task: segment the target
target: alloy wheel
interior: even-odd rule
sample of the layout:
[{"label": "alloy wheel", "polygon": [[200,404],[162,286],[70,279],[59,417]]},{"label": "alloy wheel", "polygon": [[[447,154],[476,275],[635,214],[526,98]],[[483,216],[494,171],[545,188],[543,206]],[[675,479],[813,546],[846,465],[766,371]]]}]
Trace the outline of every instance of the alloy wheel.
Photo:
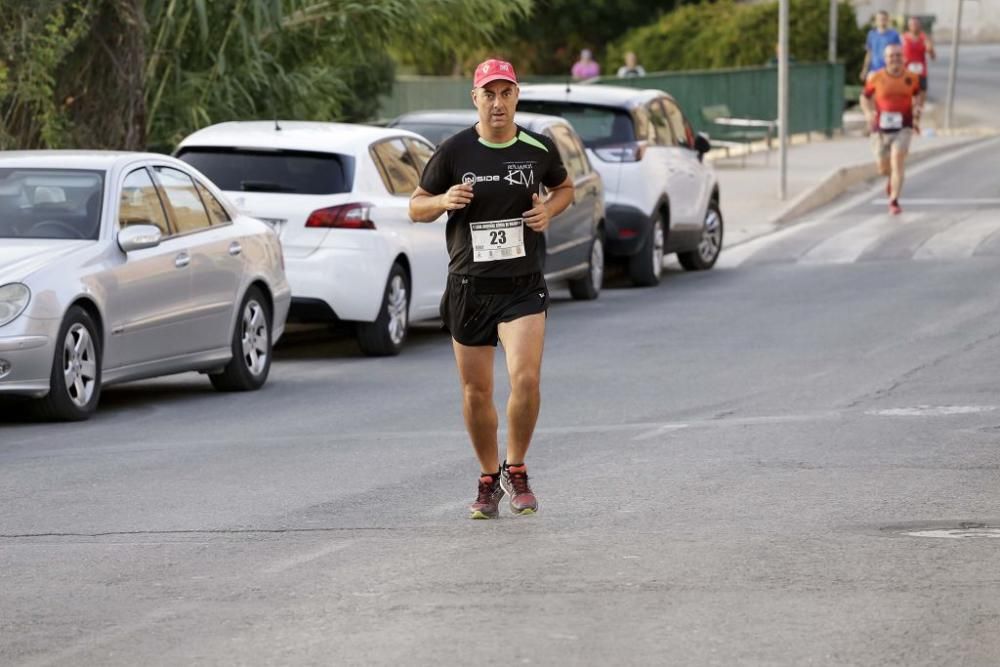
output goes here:
[{"label": "alloy wheel", "polygon": [[255,376],[260,375],[267,367],[269,351],[269,334],[266,313],[261,304],[254,300],[249,300],[244,309],[242,317],[242,348],[244,363],[248,371]]},{"label": "alloy wheel", "polygon": [[79,323],[75,323],[69,329],[64,340],[63,351],[63,371],[66,389],[73,404],[80,408],[84,408],[90,403],[96,387],[97,371],[97,364],[96,347],[89,331],[85,326]]},{"label": "alloy wheel", "polygon": [[710,265],[720,251],[721,239],[721,227],[719,215],[717,211],[710,207],[707,212],[703,228],[702,238],[697,249],[702,260]]},{"label": "alloy wheel", "polygon": [[399,275],[394,275],[390,281],[386,305],[388,317],[388,332],[393,344],[400,345],[406,337],[408,313],[408,297],[406,284],[404,278]]},{"label": "alloy wheel", "polygon": [[593,241],[590,262],[590,275],[591,283],[595,291],[599,291],[603,285],[604,263],[604,254],[602,238],[598,237]]}]

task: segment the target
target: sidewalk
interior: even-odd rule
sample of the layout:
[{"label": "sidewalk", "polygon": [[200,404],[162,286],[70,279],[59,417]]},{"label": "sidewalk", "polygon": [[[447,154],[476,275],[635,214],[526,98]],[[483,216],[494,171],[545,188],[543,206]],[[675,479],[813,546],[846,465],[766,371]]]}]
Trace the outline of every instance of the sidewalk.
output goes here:
[{"label": "sidewalk", "polygon": [[[729,247],[773,231],[783,224],[803,216],[835,199],[852,187],[875,178],[877,173],[868,137],[842,134],[831,139],[814,134],[810,143],[804,135],[794,137],[788,148],[787,197],[784,202],[778,198],[779,180],[778,155],[776,147],[768,157],[764,146],[754,147],[754,152],[744,157],[710,153],[707,158],[715,168],[720,186],[721,206],[726,226],[724,245]],[[911,164],[981,139],[990,133],[986,130],[966,130],[945,136],[931,131],[914,137],[907,164]]]}]

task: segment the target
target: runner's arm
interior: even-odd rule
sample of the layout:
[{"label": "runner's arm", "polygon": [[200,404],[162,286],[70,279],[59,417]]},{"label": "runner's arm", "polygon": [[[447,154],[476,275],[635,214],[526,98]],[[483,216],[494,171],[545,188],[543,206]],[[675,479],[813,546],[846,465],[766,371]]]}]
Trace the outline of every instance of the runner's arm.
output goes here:
[{"label": "runner's arm", "polygon": [[936,53],[931,38],[925,36],[926,50],[928,54],[932,60],[936,60]]},{"label": "runner's arm", "polygon": [[444,194],[435,195],[420,187],[416,189],[410,199],[409,206],[409,216],[413,222],[433,222],[439,218],[442,213],[463,208],[472,200],[473,194],[472,186],[467,184],[457,184],[448,189]]},{"label": "runner's arm", "polygon": [[863,82],[866,80],[870,65],[871,61],[871,49],[866,49],[865,57],[863,63],[859,78]]}]

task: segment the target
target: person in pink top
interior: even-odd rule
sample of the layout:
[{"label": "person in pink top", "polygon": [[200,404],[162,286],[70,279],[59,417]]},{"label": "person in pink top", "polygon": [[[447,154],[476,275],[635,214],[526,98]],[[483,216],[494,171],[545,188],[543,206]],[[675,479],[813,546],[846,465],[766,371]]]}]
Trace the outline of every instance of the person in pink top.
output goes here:
[{"label": "person in pink top", "polygon": [[910,17],[908,23],[908,30],[902,35],[902,43],[905,68],[919,77],[921,90],[927,91],[927,55],[932,59],[936,59],[936,55],[932,41],[923,31],[920,19],[916,17]]},{"label": "person in pink top", "polygon": [[600,75],[600,65],[593,59],[592,52],[588,49],[583,49],[580,55],[580,59],[574,63],[571,70],[571,74],[574,80],[583,80],[593,78]]}]

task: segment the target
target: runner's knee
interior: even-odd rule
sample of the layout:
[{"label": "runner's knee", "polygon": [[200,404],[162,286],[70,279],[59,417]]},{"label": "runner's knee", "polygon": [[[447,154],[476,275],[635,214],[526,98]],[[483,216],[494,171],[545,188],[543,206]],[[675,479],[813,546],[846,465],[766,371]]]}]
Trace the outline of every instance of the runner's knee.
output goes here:
[{"label": "runner's knee", "polygon": [[516,393],[520,395],[538,395],[540,392],[540,373],[536,370],[523,370],[514,372],[511,376],[511,387],[512,393]]}]

